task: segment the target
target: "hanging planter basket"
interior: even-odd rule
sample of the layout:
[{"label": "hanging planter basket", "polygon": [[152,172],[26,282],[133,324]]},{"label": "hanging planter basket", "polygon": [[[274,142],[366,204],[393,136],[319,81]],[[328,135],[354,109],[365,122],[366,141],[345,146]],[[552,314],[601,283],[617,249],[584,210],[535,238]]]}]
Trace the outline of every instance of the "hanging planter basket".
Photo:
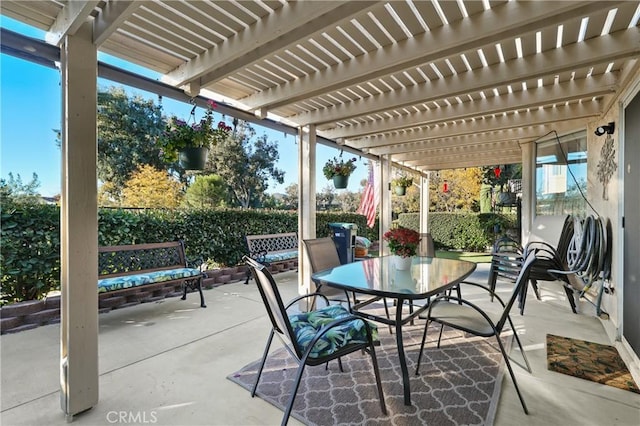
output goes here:
[{"label": "hanging planter basket", "polygon": [[349,176],[339,175],[335,175],[332,177],[333,183],[336,189],[343,189],[347,188],[348,184]]},{"label": "hanging planter basket", "polygon": [[402,186],[395,186],[394,189],[396,195],[400,196],[404,196],[406,193],[406,187]]},{"label": "hanging planter basket", "polygon": [[178,157],[180,166],[187,170],[203,170],[205,167],[209,150],[205,147],[192,147],[188,148],[184,148],[178,152]]}]

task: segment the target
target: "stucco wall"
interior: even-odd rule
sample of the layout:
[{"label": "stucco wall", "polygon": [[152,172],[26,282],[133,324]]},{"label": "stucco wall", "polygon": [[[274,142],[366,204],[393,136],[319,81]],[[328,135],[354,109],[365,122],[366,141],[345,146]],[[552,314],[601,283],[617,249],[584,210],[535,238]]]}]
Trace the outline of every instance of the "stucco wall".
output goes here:
[{"label": "stucco wall", "polygon": [[[616,290],[612,294],[603,294],[602,307],[610,316],[610,320],[615,329],[620,326],[621,301],[622,281],[623,272],[620,268],[620,260],[622,256],[620,243],[622,235],[621,220],[622,214],[622,189],[621,180],[623,176],[620,160],[621,156],[621,103],[630,93],[631,88],[636,86],[640,80],[640,69],[638,69],[628,81],[627,85],[620,91],[620,95],[610,104],[610,108],[599,118],[589,123],[587,130],[588,156],[587,165],[587,198],[601,217],[611,222],[612,236],[612,277],[609,286]],[[608,184],[608,200],[603,199],[603,185],[597,177],[597,166],[601,159],[601,152],[607,135],[599,136],[594,135],[596,127],[615,121],[616,129],[613,135],[616,169]]]}]

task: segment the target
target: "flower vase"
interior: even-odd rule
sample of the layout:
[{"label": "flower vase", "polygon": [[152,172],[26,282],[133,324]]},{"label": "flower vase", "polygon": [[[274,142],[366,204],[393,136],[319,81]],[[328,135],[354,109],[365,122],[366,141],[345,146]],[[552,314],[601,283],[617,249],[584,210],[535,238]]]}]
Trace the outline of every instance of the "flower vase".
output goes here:
[{"label": "flower vase", "polygon": [[396,255],[394,255],[393,258],[393,262],[395,266],[396,270],[409,270],[411,267],[412,261],[412,257],[404,257]]},{"label": "flower vase", "polygon": [[206,164],[208,152],[208,148],[204,147],[190,147],[188,148],[184,148],[178,152],[179,162],[180,166],[187,170],[203,170]]},{"label": "flower vase", "polygon": [[335,175],[332,177],[333,183],[336,189],[343,189],[347,188],[348,184],[349,176],[339,175]]}]

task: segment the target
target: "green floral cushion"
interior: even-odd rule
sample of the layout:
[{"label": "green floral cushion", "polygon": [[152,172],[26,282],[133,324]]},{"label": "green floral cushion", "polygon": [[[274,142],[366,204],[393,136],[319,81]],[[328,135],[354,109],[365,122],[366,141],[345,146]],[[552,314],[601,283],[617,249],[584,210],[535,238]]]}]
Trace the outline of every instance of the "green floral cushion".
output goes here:
[{"label": "green floral cushion", "polygon": [[265,256],[261,257],[260,261],[265,262],[271,263],[281,261],[293,259],[297,258],[298,254],[297,250],[287,252],[266,254]]},{"label": "green floral cushion", "polygon": [[158,271],[118,277],[107,278],[98,280],[98,292],[100,293],[154,283],[169,281],[184,278],[194,277],[202,274],[198,269],[190,268],[179,268],[177,269]]},{"label": "green floral cushion", "polygon": [[[340,305],[332,305],[314,311],[292,315],[289,316],[293,330],[297,340],[305,353],[308,346],[322,326],[338,319],[351,315],[345,308]],[[351,343],[367,343],[365,324],[362,320],[353,320],[348,322],[338,325],[324,335],[315,345],[310,354],[310,358],[316,358],[332,354]],[[377,328],[374,324],[369,323],[374,341],[378,339]]]}]

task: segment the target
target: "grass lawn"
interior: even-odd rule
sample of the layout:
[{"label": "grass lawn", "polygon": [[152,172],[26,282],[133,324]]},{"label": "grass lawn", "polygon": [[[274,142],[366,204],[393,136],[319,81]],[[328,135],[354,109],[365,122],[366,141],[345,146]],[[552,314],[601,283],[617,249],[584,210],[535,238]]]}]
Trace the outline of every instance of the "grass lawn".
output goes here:
[{"label": "grass lawn", "polygon": [[436,257],[451,259],[465,260],[477,263],[491,263],[491,254],[489,253],[462,252],[458,251],[449,251],[438,250],[436,253]]},{"label": "grass lawn", "polygon": [[[491,254],[489,253],[462,252],[458,251],[452,251],[436,250],[436,257],[451,259],[465,260],[477,263],[491,263]],[[369,250],[369,255],[374,256],[378,256],[378,251]]]}]

